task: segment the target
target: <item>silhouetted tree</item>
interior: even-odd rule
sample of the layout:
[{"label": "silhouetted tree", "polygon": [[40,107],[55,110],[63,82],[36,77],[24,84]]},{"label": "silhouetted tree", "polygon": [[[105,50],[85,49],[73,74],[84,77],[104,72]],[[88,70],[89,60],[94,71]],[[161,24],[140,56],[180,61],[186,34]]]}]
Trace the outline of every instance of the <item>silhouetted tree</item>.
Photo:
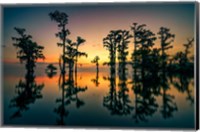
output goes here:
[{"label": "silhouetted tree", "polygon": [[91,63],[95,63],[96,65],[96,71],[99,72],[99,60],[100,60],[99,56],[95,56],[95,57],[91,62]]},{"label": "silhouetted tree", "polygon": [[161,74],[160,72],[161,80],[161,86],[162,92],[161,94],[163,99],[163,103],[162,107],[161,112],[163,116],[163,118],[168,118],[173,116],[173,112],[177,111],[177,106],[175,102],[173,101],[174,97],[173,95],[167,94],[167,92],[170,88],[168,83],[167,74],[168,70],[167,72],[168,61],[169,55],[165,52],[168,50],[174,47],[170,44],[174,41],[175,35],[170,33],[170,29],[163,27],[161,27],[159,33],[158,31],[159,38],[161,42],[161,49],[160,47],[161,53]]},{"label": "silhouetted tree", "polygon": [[87,54],[84,52],[77,51],[76,44],[77,46],[77,43],[73,43],[70,39],[67,39],[67,43],[69,44],[66,45],[66,49],[67,49],[65,53],[66,57],[66,62],[68,62],[69,68],[69,73],[73,73],[74,65],[75,62],[77,57],[86,56],[87,58]]},{"label": "silhouetted tree", "polygon": [[131,29],[133,33],[134,45],[134,50],[132,54],[132,66],[134,70],[134,74],[136,77],[137,72],[137,68],[139,65],[138,55],[139,55],[137,51],[139,47],[139,45],[141,42],[142,36],[140,35],[142,35],[144,31],[146,26],[145,24],[139,25],[137,24],[139,23],[133,23],[133,26],[131,26]]},{"label": "silhouetted tree", "polygon": [[172,48],[174,47],[170,44],[174,41],[175,35],[171,33],[170,34],[170,29],[163,27],[161,27],[159,33],[158,31],[159,38],[161,42],[161,56],[162,62],[161,60],[162,66],[164,69],[165,70],[166,70],[165,68],[167,64],[167,60],[168,56],[166,52],[168,50],[171,48]]},{"label": "silhouetted tree", "polygon": [[121,76],[125,75],[126,69],[127,59],[128,53],[127,49],[128,51],[128,45],[130,41],[129,41],[132,36],[128,33],[130,32],[125,30],[120,30],[118,34],[119,37],[118,38],[117,43],[118,41],[118,45],[117,49],[118,53],[119,69],[118,67],[119,74],[123,74]]},{"label": "silhouetted tree", "polygon": [[111,72],[115,72],[116,70],[116,53],[118,45],[119,44],[121,40],[121,36],[120,34],[121,30],[111,30],[109,34],[103,39],[103,45],[109,52],[109,56],[110,62],[106,64],[110,64],[109,65],[114,68],[110,68],[113,70],[115,70]]},{"label": "silhouetted tree", "polygon": [[133,23],[132,29],[133,33],[134,43],[134,50],[131,57],[133,70],[134,70],[132,80],[133,86],[132,88],[135,94],[135,102],[134,109],[135,111],[133,117],[133,118],[137,124],[141,121],[147,122],[148,121],[148,117],[153,115],[157,110],[158,105],[156,101],[155,96],[159,94],[158,85],[158,80],[155,81],[154,78],[157,78],[157,70],[155,74],[154,72],[153,74],[155,66],[152,64],[157,63],[153,61],[158,60],[159,50],[156,49],[152,50],[153,47],[156,39],[155,34],[151,31],[147,29],[145,24],[139,25],[137,23]]},{"label": "silhouetted tree", "polygon": [[15,31],[18,33],[19,37],[12,37],[12,40],[15,41],[13,44],[18,50],[17,55],[17,59],[18,57],[21,63],[25,62],[26,64],[26,69],[30,71],[28,72],[33,72],[35,65],[36,61],[39,59],[45,59],[44,55],[43,55],[42,51],[44,48],[44,47],[39,45],[35,42],[32,41],[32,36],[30,35],[25,34],[25,32],[26,30],[22,28],[18,28],[14,27]]},{"label": "silhouetted tree", "polygon": [[54,21],[58,23],[58,25],[57,25],[60,30],[57,34],[56,32],[56,37],[61,38],[59,39],[63,42],[61,43],[57,43],[57,45],[63,48],[63,52],[61,56],[63,63],[60,65],[62,65],[61,70],[61,72],[65,73],[66,71],[65,72],[66,60],[65,54],[66,50],[66,42],[67,38],[70,33],[70,32],[66,27],[66,26],[68,23],[68,15],[66,13],[62,12],[60,12],[56,10],[56,11],[49,13],[49,17],[50,17],[52,21]]},{"label": "silhouetted tree", "polygon": [[91,79],[92,82],[95,83],[95,84],[98,88],[99,83],[100,84],[98,80],[99,78],[99,60],[100,60],[99,56],[95,56],[93,60],[92,59],[91,63],[95,63],[96,65],[96,78],[95,79]]},{"label": "silhouetted tree", "polygon": [[75,48],[76,43],[74,43],[69,39],[67,39],[67,43],[68,43],[66,47],[67,49],[66,53],[65,51],[66,57],[66,62],[68,62],[69,68],[69,73],[73,73],[74,66],[75,58],[77,54],[77,50]]},{"label": "silhouetted tree", "polygon": [[81,55],[81,56],[79,55],[81,54],[78,54],[79,49],[78,51],[79,46],[85,42],[85,40],[79,36],[78,36],[76,41],[77,41],[75,45],[76,47],[77,54],[76,55],[76,59],[75,63],[76,61],[75,68],[75,75],[77,73],[77,69],[78,57],[79,57],[84,56],[88,57],[87,56],[87,54],[86,53]]},{"label": "silhouetted tree", "polygon": [[[142,72],[141,73],[142,78],[144,78],[145,75],[146,77],[145,73],[149,73],[148,72],[150,69],[151,64],[152,60],[150,56],[151,50],[151,49],[154,45],[154,41],[156,40],[155,34],[149,30],[146,29],[145,30],[143,25],[141,25],[142,30],[138,33],[137,34],[137,49],[133,55],[134,55],[132,58],[135,65],[137,65],[137,67],[134,66],[135,68],[140,67]],[[135,56],[137,56],[137,59],[135,60]],[[135,63],[134,61],[137,61]]]},{"label": "silhouetted tree", "polygon": [[78,61],[78,57],[84,56],[87,57],[87,54],[85,52],[81,52],[78,50],[79,46],[85,42],[87,40],[85,40],[79,36],[78,35],[75,45],[76,49],[77,53],[76,51],[75,65],[75,83],[77,86],[77,69]]},{"label": "silhouetted tree", "polygon": [[87,54],[83,52],[77,51],[77,49],[73,47],[76,46],[76,43],[72,43],[71,40],[68,39],[67,42],[68,42],[66,54],[67,56],[67,61],[69,65],[69,73],[68,77],[69,75],[68,83],[67,83],[69,88],[68,88],[67,92],[69,89],[69,93],[66,93],[70,95],[73,91],[73,94],[76,94],[76,99],[78,107],[79,105],[82,101],[79,100],[77,94],[77,93],[81,91],[85,91],[87,88],[88,87],[82,88],[81,88],[77,86],[77,82],[75,82],[75,87],[74,84],[74,76],[73,74],[74,64],[76,56],[87,56]]},{"label": "silhouetted tree", "polygon": [[52,64],[49,64],[46,69],[45,71],[48,77],[51,78],[55,75],[56,75],[57,71],[56,73],[57,68]]},{"label": "silhouetted tree", "polygon": [[194,102],[194,98],[191,94],[192,90],[189,87],[189,83],[190,83],[192,78],[194,75],[194,63],[190,61],[189,55],[191,51],[190,50],[191,46],[192,47],[194,39],[188,39],[186,44],[183,44],[184,48],[185,46],[184,53],[183,51],[177,52],[173,58],[173,63],[175,63],[171,66],[173,66],[171,69],[173,68],[172,74],[176,77],[178,77],[178,81],[176,78],[174,82],[173,80],[173,85],[177,88],[179,92],[183,93],[185,92],[187,93],[187,97],[186,99],[190,101],[192,105]]},{"label": "silhouetted tree", "polygon": [[149,70],[151,73],[152,74],[156,75],[160,70],[161,67],[160,62],[161,60],[160,49],[156,48],[154,48],[150,51],[149,58],[150,65],[149,66]]},{"label": "silhouetted tree", "polygon": [[186,40],[189,41],[185,44],[182,45],[185,47],[185,55],[187,59],[188,60],[189,60],[188,55],[188,53],[189,55],[191,51],[190,50],[191,47],[193,46],[194,38]]},{"label": "silhouetted tree", "polygon": [[58,69],[52,64],[50,64],[48,65],[46,70],[50,72],[53,72]]},{"label": "silhouetted tree", "polygon": [[12,37],[12,40],[16,42],[12,44],[18,49],[17,55],[17,59],[18,57],[21,63],[25,62],[26,63],[26,67],[27,73],[25,77],[25,81],[20,80],[18,85],[16,85],[16,92],[17,96],[12,99],[10,105],[10,107],[15,107],[19,109],[11,116],[11,118],[20,117],[22,116],[22,112],[27,110],[29,109],[28,105],[35,103],[35,100],[41,98],[42,98],[42,96],[41,91],[45,84],[37,85],[35,81],[34,71],[35,63],[36,63],[38,59],[43,59],[45,58],[42,52],[42,50],[45,48],[32,41],[32,36],[30,35],[25,34],[25,32],[26,30],[22,28],[16,28],[15,26],[14,30],[18,33],[19,37]]},{"label": "silhouetted tree", "polygon": [[173,58],[175,62],[174,62],[176,67],[173,68],[177,70],[180,72],[184,72],[191,73],[194,71],[194,66],[193,62],[190,62],[190,60],[188,56],[190,52],[190,49],[192,46],[194,39],[190,39],[192,40],[188,40],[188,43],[182,45],[185,47],[185,51],[184,52],[180,51],[181,52],[177,52]]}]

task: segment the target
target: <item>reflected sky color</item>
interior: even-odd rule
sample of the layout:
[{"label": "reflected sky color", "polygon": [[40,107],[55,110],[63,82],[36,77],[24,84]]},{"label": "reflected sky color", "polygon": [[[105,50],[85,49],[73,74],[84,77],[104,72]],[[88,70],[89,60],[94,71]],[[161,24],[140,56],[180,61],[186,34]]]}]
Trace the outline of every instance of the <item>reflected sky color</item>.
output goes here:
[{"label": "reflected sky color", "polygon": [[[133,22],[137,22],[141,24],[146,24],[148,28],[152,30],[155,34],[158,32],[160,27],[162,26],[170,28],[172,33],[176,35],[174,44],[174,48],[169,51],[170,54],[174,54],[175,52],[183,50],[182,44],[186,43],[187,38],[194,38],[194,29],[195,7],[195,3],[184,3],[178,4],[176,3],[172,4],[168,3],[162,4],[154,4],[139,4],[133,3],[131,4],[103,4],[99,5],[95,4],[79,4],[75,5],[71,4],[65,5],[43,5],[33,6],[29,5],[25,6],[4,6],[3,11],[3,44],[5,45],[4,52],[4,62],[18,62],[16,55],[16,49],[13,47],[11,37],[17,35],[13,28],[16,27],[21,27],[26,29],[28,34],[30,34],[33,36],[33,40],[39,44],[45,47],[44,52],[46,59],[44,62],[57,62],[62,50],[56,43],[59,42],[59,39],[55,37],[55,33],[58,31],[56,23],[51,21],[48,15],[51,12],[57,10],[62,11],[67,13],[69,17],[69,23],[66,27],[70,30],[71,34],[69,38],[75,41],[77,36],[81,36],[82,38],[86,39],[85,45],[80,46],[80,50],[88,53],[88,58],[83,57],[79,59],[79,63],[86,64],[90,64],[90,61],[97,55],[101,57],[100,64],[108,60],[108,52],[103,46],[102,38],[106,37],[110,30],[120,29],[124,29],[129,30]],[[129,45],[129,60],[133,49],[132,39]],[[157,40],[155,46],[159,48],[159,40]]]},{"label": "reflected sky color", "polygon": [[[78,97],[84,101],[85,105],[80,108],[75,108],[75,103],[71,102],[71,104],[64,107],[70,112],[68,117],[63,118],[66,124],[65,128],[66,127],[73,126],[100,126],[111,127],[115,126],[120,127],[130,127],[141,128],[145,129],[150,128],[159,129],[157,128],[173,129],[182,128],[193,129],[194,127],[195,116],[194,111],[194,105],[190,103],[190,101],[186,99],[187,97],[187,91],[181,92],[171,83],[169,83],[170,90],[169,88],[165,94],[174,95],[173,101],[177,102],[178,111],[173,112],[173,117],[165,119],[162,116],[161,111],[163,104],[163,95],[154,96],[159,106],[156,112],[151,116],[147,116],[148,122],[143,122],[135,123],[133,116],[135,112],[135,99],[136,95],[132,88],[132,84],[128,83],[131,82],[131,77],[127,78],[127,86],[129,90],[127,93],[130,99],[130,105],[134,107],[134,108],[129,115],[111,115],[109,110],[103,106],[103,98],[109,94],[110,90],[110,83],[108,80],[104,80],[103,77],[109,77],[109,68],[107,72],[99,72],[99,79],[100,85],[96,88],[95,84],[90,80],[96,77],[96,71],[90,73],[81,69],[79,69],[83,72],[78,72],[78,86],[83,87],[87,86],[89,88],[83,93],[78,94]],[[51,126],[55,126],[57,118],[61,118],[54,111],[58,106],[56,99],[62,97],[62,89],[59,88],[58,84],[59,74],[49,79],[45,73],[45,65],[39,65],[35,73],[36,76],[35,81],[38,85],[43,83],[45,86],[42,90],[42,94],[43,98],[35,101],[35,103],[28,105],[29,109],[26,111],[22,112],[22,117],[13,119],[10,119],[10,117],[16,110],[16,108],[11,108],[9,107],[11,99],[16,95],[16,90],[15,86],[19,83],[20,80],[24,80],[25,75],[23,72],[26,70],[22,67],[16,67],[16,65],[9,64],[12,69],[7,71],[8,67],[4,66],[4,88],[3,92],[4,98],[4,102],[3,106],[4,112],[4,123],[7,125],[11,124],[14,125],[20,125],[27,126],[25,125]],[[192,97],[194,97],[194,92],[193,79],[188,76],[189,82],[188,89],[191,90]],[[120,89],[119,85],[119,79],[117,76],[116,81],[116,89],[117,93]],[[175,82],[180,80],[178,78],[172,78]],[[20,74],[14,74],[13,70],[16,72]]]}]

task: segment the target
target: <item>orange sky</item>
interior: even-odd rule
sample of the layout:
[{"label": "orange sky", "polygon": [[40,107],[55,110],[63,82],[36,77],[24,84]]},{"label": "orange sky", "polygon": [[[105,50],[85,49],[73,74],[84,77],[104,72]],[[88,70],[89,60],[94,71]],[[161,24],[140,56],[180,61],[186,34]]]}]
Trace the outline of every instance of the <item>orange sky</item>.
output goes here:
[{"label": "orange sky", "polygon": [[[57,9],[63,11],[67,13],[69,17],[69,23],[67,26],[72,34],[68,37],[74,41],[75,41],[77,36],[80,36],[87,41],[78,49],[88,54],[88,58],[83,57],[79,59],[79,63],[90,64],[91,60],[97,55],[100,56],[100,64],[108,60],[108,52],[103,46],[102,38],[106,37],[110,30],[123,29],[130,30],[130,27],[133,22],[137,22],[141,24],[145,23],[149,29],[151,29],[154,33],[158,32],[160,27],[162,26],[170,28],[172,33],[176,35],[175,37],[174,48],[169,51],[170,54],[174,54],[175,52],[183,50],[182,44],[186,42],[187,38],[191,38],[194,37],[194,4],[128,4],[116,4],[114,5],[69,5],[65,7],[60,5],[54,6],[29,6],[18,7],[12,6],[3,8],[3,22],[4,26],[3,33],[3,41],[5,46],[3,49],[3,62],[19,62],[16,58],[16,54],[17,50],[13,47],[11,37],[17,35],[13,29],[13,27],[21,27],[26,28],[27,32],[33,36],[33,40],[39,44],[45,47],[44,54],[46,58],[44,62],[50,63],[54,62],[58,62],[58,59],[61,53],[61,47],[57,47],[56,43],[60,40],[54,36],[57,31],[58,31],[56,23],[51,21],[48,15],[48,13]],[[129,52],[128,61],[130,58],[130,56],[133,50],[132,39],[129,45]],[[154,46],[159,47],[159,39]]]}]

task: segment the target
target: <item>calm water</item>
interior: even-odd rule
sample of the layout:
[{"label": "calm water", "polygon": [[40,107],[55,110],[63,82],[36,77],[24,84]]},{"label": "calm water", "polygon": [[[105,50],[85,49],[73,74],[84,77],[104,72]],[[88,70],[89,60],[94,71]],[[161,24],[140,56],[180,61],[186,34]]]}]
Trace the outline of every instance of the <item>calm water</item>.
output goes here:
[{"label": "calm water", "polygon": [[[135,88],[134,90],[136,84],[132,81],[132,72],[130,68],[125,80],[116,75],[116,77],[112,78],[109,73],[109,68],[100,68],[100,72],[97,76],[95,68],[80,68],[79,67],[76,86],[79,88],[75,90],[70,90],[70,84],[68,88],[64,89],[59,85],[59,77],[60,79],[59,71],[54,77],[48,77],[45,71],[46,65],[37,65],[35,72],[35,76],[36,76],[32,82],[32,86],[37,88],[37,90],[33,89],[28,92],[16,87],[26,85],[27,80],[25,79],[26,72],[23,65],[11,65],[6,64],[4,65],[3,86],[4,112],[4,125],[29,125],[56,126],[60,124],[67,126],[82,126],[123,127],[142,128],[146,127],[151,128],[194,128],[195,121],[194,114],[194,106],[193,102],[194,96],[194,78],[190,77],[179,76],[167,77],[165,83],[168,88],[166,89],[160,85],[160,93],[156,95],[156,92],[149,91],[151,94],[144,95],[140,94]],[[64,76],[67,80],[68,75]]]}]

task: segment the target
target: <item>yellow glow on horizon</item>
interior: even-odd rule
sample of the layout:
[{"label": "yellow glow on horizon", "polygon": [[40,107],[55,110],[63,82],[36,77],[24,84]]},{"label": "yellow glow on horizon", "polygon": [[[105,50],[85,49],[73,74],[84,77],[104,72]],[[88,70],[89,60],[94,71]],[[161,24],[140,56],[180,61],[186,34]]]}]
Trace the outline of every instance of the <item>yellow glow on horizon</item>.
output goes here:
[{"label": "yellow glow on horizon", "polygon": [[[112,28],[110,26],[110,30],[107,28],[103,30],[99,31],[99,33],[98,34],[94,34],[95,30],[91,29],[90,33],[89,30],[86,35],[85,33],[87,32],[81,32],[78,34],[74,33],[69,36],[70,39],[75,42],[76,41],[76,37],[79,36],[83,37],[86,41],[83,45],[80,45],[79,50],[82,52],[86,52],[88,55],[88,57],[82,57],[78,59],[78,63],[80,64],[85,63],[90,64],[94,57],[97,55],[100,57],[100,61],[98,61],[102,64],[109,61],[109,51],[104,48],[103,45],[103,39],[109,32]],[[37,34],[37,29],[33,30],[34,35],[33,38],[37,43],[45,47],[44,48],[43,54],[44,54],[46,58],[43,62],[43,60],[38,60],[38,62],[53,63],[59,62],[58,61],[59,57],[62,53],[62,47],[58,47],[57,44],[60,40],[59,39],[55,37],[55,32],[57,32],[56,26],[54,26],[48,29],[51,35],[50,39],[47,34],[43,34],[42,36]],[[188,32],[184,34],[181,33],[181,29],[173,28],[175,29],[170,31],[175,34],[175,40],[172,44],[173,48],[168,50],[169,55],[173,55],[178,51],[183,51],[184,49],[183,44],[187,42],[187,37],[190,38],[194,37],[192,32]],[[4,62],[19,62],[19,61],[16,57],[16,52],[17,52],[16,48],[13,47],[11,39],[6,41],[7,45],[7,46],[4,51]],[[134,48],[133,43],[133,38],[130,39],[129,47],[128,52],[129,50],[129,55],[126,57],[129,61]],[[148,29],[152,29],[152,30],[155,34],[159,29],[155,28],[155,26],[147,26]],[[155,47],[160,48],[160,41],[158,38],[155,42],[154,48]],[[128,26],[119,25],[119,29]],[[192,52],[190,53],[193,53],[194,49],[194,45],[191,50]],[[99,25],[100,26],[101,25],[97,23],[97,25]],[[151,25],[155,25],[153,24],[148,24]],[[10,52],[7,51],[10,50]],[[128,30],[130,29],[125,29]]]}]

